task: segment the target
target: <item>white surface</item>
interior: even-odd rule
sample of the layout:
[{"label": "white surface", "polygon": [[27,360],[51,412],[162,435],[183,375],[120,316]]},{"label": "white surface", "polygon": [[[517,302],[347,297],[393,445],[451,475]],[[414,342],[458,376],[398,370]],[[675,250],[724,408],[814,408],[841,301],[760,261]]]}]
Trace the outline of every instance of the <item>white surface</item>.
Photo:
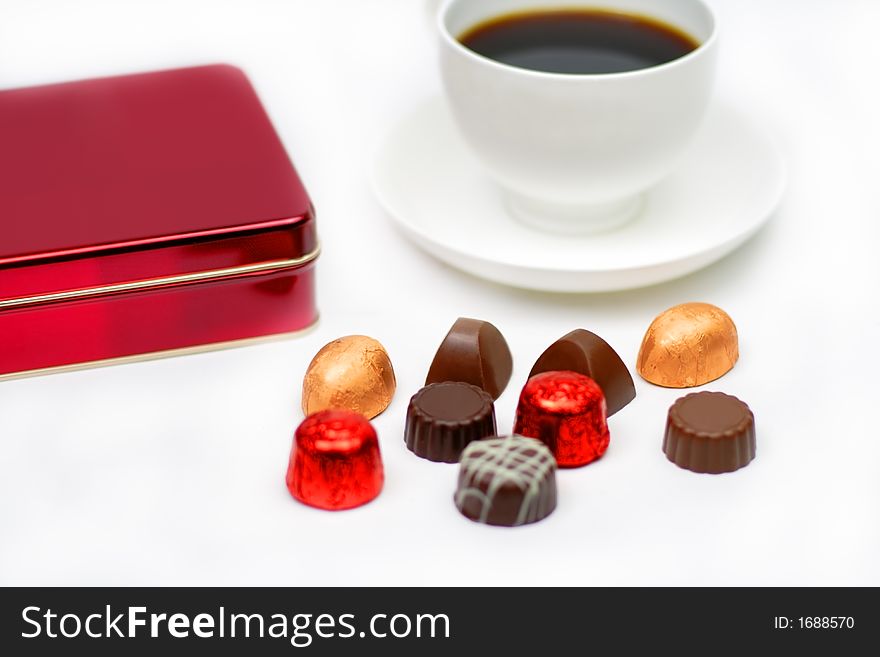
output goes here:
[{"label": "white surface", "polygon": [[436,29],[442,78],[449,107],[463,138],[491,177],[503,188],[508,204],[522,219],[537,227],[569,232],[603,230],[621,224],[637,210],[638,197],[672,170],[699,128],[713,89],[718,40],[713,17],[703,0],[602,0],[610,10],[653,13],[656,18],[681,27],[700,42],[700,46],[683,56],[658,66],[605,75],[573,75],[548,73],[505,65],[475,53],[455,39],[466,30],[506,11],[539,11],[567,4],[558,0],[449,0],[439,9]]},{"label": "white surface", "polygon": [[735,249],[765,224],[780,201],[785,185],[785,168],[780,154],[770,137],[743,112],[720,100],[713,105],[694,143],[676,171],[645,195],[639,215],[623,227],[598,234],[578,235],[543,232],[522,223],[510,214],[502,195],[460,138],[441,96],[422,103],[401,118],[379,150],[370,175],[379,200],[402,229],[417,244],[445,262],[486,279],[523,288],[555,292],[618,291],[667,281],[705,267]]},{"label": "white surface", "polygon": [[[792,166],[789,192],[777,217],[742,250],[698,274],[642,291],[590,296],[527,293],[483,282],[435,262],[395,232],[371,194],[366,171],[377,140],[407,106],[440,90],[423,3],[406,0],[266,2],[55,2],[24,0],[0,3],[0,85],[8,86],[225,59],[247,68],[315,198],[325,250],[319,264],[320,327],[301,341],[0,384],[0,581],[6,584],[791,584],[880,584],[880,442],[878,412],[878,174],[878,2],[714,1],[723,25],[719,88],[767,114]],[[547,521],[516,530],[492,529],[465,521],[451,504],[456,468],[419,460],[404,449],[401,436],[406,400],[421,384],[434,350],[457,315],[487,318],[502,328],[516,355],[514,381],[497,404],[499,427],[511,426],[516,395],[534,359],[548,343],[578,325],[598,332],[634,364],[642,334],[657,311],[687,300],[705,300],[725,308],[739,325],[742,359],[733,372],[710,386],[748,400],[758,422],[758,458],[738,473],[709,478],[678,470],[659,453],[665,412],[678,393],[637,382],[639,398],[611,419],[612,443],[605,459],[584,469],[559,473],[560,507]],[[292,430],[300,419],[298,386],[307,363],[321,345],[342,334],[374,335],[388,347],[396,365],[400,392],[378,421],[388,481],[382,497],[362,509],[333,515],[303,507],[289,497],[283,483]]]}]

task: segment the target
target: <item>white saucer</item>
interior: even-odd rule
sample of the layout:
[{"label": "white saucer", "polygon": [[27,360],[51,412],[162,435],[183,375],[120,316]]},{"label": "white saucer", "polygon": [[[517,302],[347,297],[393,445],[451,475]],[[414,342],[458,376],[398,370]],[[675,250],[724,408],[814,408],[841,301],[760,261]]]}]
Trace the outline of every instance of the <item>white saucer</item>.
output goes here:
[{"label": "white saucer", "polygon": [[541,232],[518,222],[506,212],[500,192],[484,173],[461,139],[441,97],[419,105],[396,125],[373,161],[372,181],[376,196],[398,226],[421,248],[443,261],[468,273],[507,285],[544,291],[589,292],[621,290],[664,282],[705,267],[738,247],[767,222],[783,194],[786,176],[783,159],[771,139],[731,104],[718,101],[710,110],[698,136],[676,171],[647,194],[644,208],[634,221],[608,233],[578,236]]}]

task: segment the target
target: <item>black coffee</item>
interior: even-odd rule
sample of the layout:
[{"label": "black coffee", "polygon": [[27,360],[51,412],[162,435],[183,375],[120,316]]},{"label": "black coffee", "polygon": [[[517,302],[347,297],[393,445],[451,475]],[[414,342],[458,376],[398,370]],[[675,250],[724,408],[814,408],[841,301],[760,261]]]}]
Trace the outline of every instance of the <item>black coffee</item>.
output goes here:
[{"label": "black coffee", "polygon": [[517,13],[500,16],[471,28],[458,38],[461,43],[478,54],[512,66],[544,72],[575,74],[607,74],[643,69],[671,61],[689,53],[701,45],[693,37],[670,25],[644,16],[591,9],[567,9]]}]

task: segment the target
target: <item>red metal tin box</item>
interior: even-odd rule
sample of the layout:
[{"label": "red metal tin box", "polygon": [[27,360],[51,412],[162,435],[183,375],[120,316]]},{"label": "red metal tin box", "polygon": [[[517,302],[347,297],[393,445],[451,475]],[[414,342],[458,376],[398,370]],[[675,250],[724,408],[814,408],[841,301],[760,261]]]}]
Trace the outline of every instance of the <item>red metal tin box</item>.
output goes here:
[{"label": "red metal tin box", "polygon": [[0,377],[220,345],[307,328],[316,320],[313,269],[318,247],[310,199],[246,76],[234,67],[219,65],[0,91]]}]

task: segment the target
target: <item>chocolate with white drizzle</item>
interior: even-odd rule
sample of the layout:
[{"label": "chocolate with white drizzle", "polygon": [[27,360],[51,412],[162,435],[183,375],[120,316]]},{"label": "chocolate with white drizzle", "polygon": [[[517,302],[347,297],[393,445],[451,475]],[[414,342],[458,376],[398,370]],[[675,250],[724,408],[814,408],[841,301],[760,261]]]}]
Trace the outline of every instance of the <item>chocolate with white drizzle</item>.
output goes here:
[{"label": "chocolate with white drizzle", "polygon": [[556,463],[551,451],[539,440],[516,435],[474,441],[462,452],[458,485],[454,500],[461,513],[473,521],[491,525],[516,526],[536,522],[548,516],[556,507],[557,492],[555,479]]}]

